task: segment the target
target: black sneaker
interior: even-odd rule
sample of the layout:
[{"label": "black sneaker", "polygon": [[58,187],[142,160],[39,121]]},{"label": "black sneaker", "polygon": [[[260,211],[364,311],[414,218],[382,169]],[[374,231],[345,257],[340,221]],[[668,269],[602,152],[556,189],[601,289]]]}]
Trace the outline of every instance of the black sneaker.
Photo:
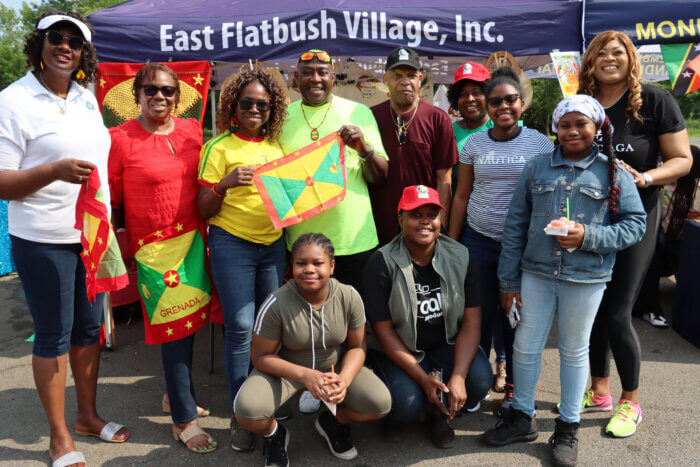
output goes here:
[{"label": "black sneaker", "polygon": [[263,454],[266,455],[265,467],[287,467],[289,463],[287,452],[287,448],[289,441],[289,433],[278,421],[276,433],[269,437],[264,437]]},{"label": "black sneaker", "polygon": [[555,418],[555,430],[549,440],[550,445],[552,446],[553,462],[555,466],[571,467],[576,465],[577,461],[577,453],[578,443],[577,432],[579,427],[579,423],[566,423],[559,418]]},{"label": "black sneaker", "polygon": [[510,410],[509,417],[499,421],[494,429],[485,432],[482,436],[482,440],[487,444],[493,446],[502,446],[516,442],[527,442],[534,441],[538,436],[535,419],[518,410],[511,408]]},{"label": "black sneaker", "polygon": [[352,442],[349,426],[342,424],[328,411],[324,411],[315,421],[315,426],[320,435],[326,439],[331,453],[336,457],[345,460],[350,460],[356,458],[358,453]]}]

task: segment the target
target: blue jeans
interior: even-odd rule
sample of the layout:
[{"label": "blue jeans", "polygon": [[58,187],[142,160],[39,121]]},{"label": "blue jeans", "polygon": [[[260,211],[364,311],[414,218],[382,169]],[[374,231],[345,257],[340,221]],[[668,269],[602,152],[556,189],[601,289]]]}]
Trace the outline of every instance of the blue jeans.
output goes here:
[{"label": "blue jeans", "polygon": [[[371,349],[368,353],[368,359],[374,371],[387,386],[391,394],[392,406],[387,418],[393,421],[408,422],[416,419],[427,409],[428,400],[421,386],[399,367],[394,363],[382,352]],[[491,366],[484,352],[478,348],[469,368],[466,381],[467,400],[464,407],[475,407],[486,396],[493,381],[493,375]],[[419,364],[423,370],[427,373],[434,369],[443,369],[443,381],[447,383],[454,368],[454,362],[455,346],[446,343],[428,352]]]},{"label": "blue jeans", "polygon": [[235,236],[212,224],[209,229],[210,267],[214,283],[218,292],[223,312],[225,331],[223,350],[223,358],[230,399],[232,404],[241,386],[249,374],[252,333],[256,310],[268,295],[280,286],[285,268],[285,243],[283,237],[268,245],[253,243]]},{"label": "blue jeans", "polygon": [[512,357],[513,331],[503,310],[500,306],[499,291],[499,282],[497,274],[498,264],[501,247],[501,243],[477,232],[465,224],[464,228],[460,237],[460,242],[468,248],[471,258],[477,261],[482,285],[482,302],[481,341],[480,345],[488,357],[490,352],[492,341],[497,360],[506,361],[507,382],[512,382]]},{"label": "blue jeans", "polygon": [[55,358],[67,353],[70,345],[79,346],[89,346],[99,341],[100,322],[103,308],[104,294],[98,294],[91,304],[87,297],[85,270],[80,255],[83,249],[80,244],[52,244],[35,242],[11,236],[12,253],[21,281],[28,307],[33,318],[35,338],[33,345],[33,354],[43,358]]},{"label": "blue jeans", "polygon": [[588,352],[590,335],[595,317],[607,283],[579,283],[522,272],[521,295],[523,305],[520,324],[516,327],[513,358],[514,362],[514,398],[512,407],[531,416],[535,414],[535,389],[541,367],[541,357],[555,314],[557,314],[557,340],[560,357],[561,404],[559,410],[560,418],[567,423],[579,422],[582,400],[586,387],[589,370]]},{"label": "blue jeans", "polygon": [[197,410],[194,389],[192,382],[191,371],[193,354],[194,334],[175,341],[161,344],[161,352],[167,391],[171,409],[171,418],[175,424],[185,424],[197,418]]}]

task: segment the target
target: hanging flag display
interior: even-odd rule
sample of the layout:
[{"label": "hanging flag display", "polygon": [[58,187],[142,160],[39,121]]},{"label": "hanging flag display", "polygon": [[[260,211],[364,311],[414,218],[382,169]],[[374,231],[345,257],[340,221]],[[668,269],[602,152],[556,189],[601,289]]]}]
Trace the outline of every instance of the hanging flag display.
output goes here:
[{"label": "hanging flag display", "polygon": [[345,198],[346,190],[345,150],[342,138],[334,132],[303,148],[276,160],[267,163],[256,169],[253,179],[273,224],[276,229],[290,226],[312,217],[334,206]]},{"label": "hanging flag display", "polygon": [[89,300],[93,301],[97,293],[122,289],[128,285],[129,281],[127,273],[115,235],[111,225],[98,172],[95,168],[81,188],[76,205],[76,221],[75,228],[81,232],[81,242],[83,249],[81,256],[86,272],[86,287]]},{"label": "hanging flag display", "polygon": [[[96,95],[99,107],[102,113],[104,123],[108,128],[120,125],[125,121],[136,117],[140,114],[132,90],[135,75],[139,69],[143,67],[146,63],[99,63],[98,68],[96,86]],[[211,67],[208,61],[192,61],[190,62],[175,62],[163,63],[178,74],[180,89],[179,102],[173,113],[177,116],[183,118],[194,118],[201,122],[205,112],[210,81]]]},{"label": "hanging flag display", "polygon": [[690,93],[700,88],[700,75],[696,70],[700,67],[696,61],[700,55],[700,43],[695,43],[691,44],[662,44],[661,49],[668,73],[673,95],[677,97]]},{"label": "hanging flag display", "polygon": [[134,252],[138,280],[137,285],[141,299],[144,318],[146,344],[156,344],[178,340],[195,332],[209,321],[212,288],[205,264],[205,245],[203,233],[203,224],[194,217],[139,239],[129,249]]}]

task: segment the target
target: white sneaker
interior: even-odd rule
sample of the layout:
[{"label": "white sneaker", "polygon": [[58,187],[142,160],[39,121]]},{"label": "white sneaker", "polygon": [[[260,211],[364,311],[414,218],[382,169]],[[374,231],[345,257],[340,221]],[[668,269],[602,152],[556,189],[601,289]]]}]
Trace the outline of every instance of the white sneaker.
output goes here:
[{"label": "white sneaker", "polygon": [[301,396],[299,402],[299,411],[302,413],[313,413],[319,410],[321,401],[313,397],[309,391],[304,391]]},{"label": "white sneaker", "polygon": [[668,327],[668,323],[666,319],[663,315],[655,313],[645,313],[643,316],[644,320],[645,320],[655,327],[663,328]]}]

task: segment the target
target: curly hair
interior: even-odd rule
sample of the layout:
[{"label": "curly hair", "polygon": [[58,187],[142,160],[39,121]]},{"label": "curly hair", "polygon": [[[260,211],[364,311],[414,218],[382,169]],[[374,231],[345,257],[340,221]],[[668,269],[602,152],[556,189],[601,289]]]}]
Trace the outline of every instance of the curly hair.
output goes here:
[{"label": "curly hair", "polygon": [[462,79],[464,80],[459,81],[451,86],[450,87],[447,92],[447,98],[451,108],[458,111],[458,101],[461,93],[465,85],[470,82],[474,83],[478,86],[485,95],[485,90],[491,80],[480,82],[467,79]]},{"label": "curly hair", "polygon": [[162,71],[169,75],[174,80],[176,89],[177,89],[174,98],[174,109],[177,108],[180,96],[180,89],[178,76],[171,68],[164,64],[160,63],[148,63],[141,68],[137,72],[132,85],[132,93],[134,96],[136,104],[139,105],[139,98],[138,94],[145,81],[154,81],[158,71]]},{"label": "curly hair", "polygon": [[[38,70],[42,69],[41,61],[44,40],[47,30],[40,30],[36,27],[41,19],[47,16],[54,15],[64,15],[72,17],[80,21],[85,24],[94,36],[94,31],[92,27],[85,17],[81,14],[73,11],[63,12],[56,10],[51,10],[40,15],[37,19],[35,24],[35,28],[26,39],[23,51],[26,57],[26,67],[29,69]],[[72,74],[72,79],[84,86],[96,80],[97,64],[98,63],[96,51],[92,43],[85,41],[82,50],[80,63],[78,67]],[[77,76],[79,70],[83,71],[86,77],[78,79]]]},{"label": "curly hair", "polygon": [[693,160],[693,164],[690,173],[678,179],[676,183],[676,187],[672,196],[670,205],[671,215],[667,230],[667,236],[675,240],[679,239],[681,235],[684,221],[687,217],[693,204],[697,184],[700,179],[700,147],[691,144],[691,151]]},{"label": "curly hair", "polygon": [[595,97],[599,91],[597,82],[594,75],[595,69],[595,61],[601,49],[611,41],[616,40],[620,42],[625,49],[629,59],[628,74],[627,78],[629,91],[628,104],[626,110],[628,114],[627,123],[630,119],[630,115],[643,124],[643,119],[639,113],[642,103],[641,94],[642,90],[641,83],[642,65],[636,49],[630,38],[623,32],[608,30],[599,34],[592,40],[583,57],[579,75],[579,81],[578,94],[586,94]]},{"label": "curly hair", "polygon": [[231,119],[235,116],[238,99],[240,94],[245,87],[252,83],[256,82],[262,85],[265,89],[270,98],[270,113],[269,118],[263,129],[266,138],[270,141],[275,141],[278,137],[280,133],[283,121],[287,113],[286,108],[286,104],[283,92],[278,82],[263,70],[249,70],[241,73],[223,90],[220,99],[220,105],[216,115],[217,123],[217,129],[222,133],[230,129],[230,125]]}]

